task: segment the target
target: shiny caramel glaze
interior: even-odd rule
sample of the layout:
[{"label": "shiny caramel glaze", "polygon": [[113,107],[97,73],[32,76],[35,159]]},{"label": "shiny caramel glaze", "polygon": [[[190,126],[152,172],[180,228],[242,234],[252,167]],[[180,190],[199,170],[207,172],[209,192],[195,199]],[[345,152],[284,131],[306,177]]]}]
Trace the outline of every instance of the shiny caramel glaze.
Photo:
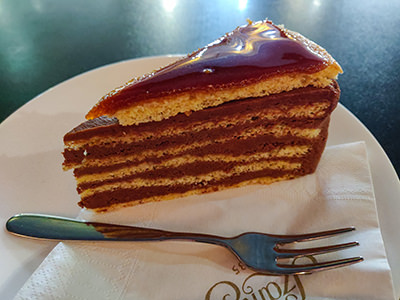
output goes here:
[{"label": "shiny caramel glaze", "polygon": [[103,115],[111,115],[121,109],[145,102],[149,99],[153,99],[174,94],[179,94],[188,91],[197,90],[201,91],[224,87],[232,87],[240,85],[249,84],[284,74],[301,73],[310,74],[318,72],[324,69],[335,61],[323,49],[299,35],[292,35],[290,31],[281,28],[268,21],[262,21],[241,26],[212,43],[165,67],[129,82],[123,86],[114,90],[102,98],[100,102],[88,113],[87,118],[91,119]]}]

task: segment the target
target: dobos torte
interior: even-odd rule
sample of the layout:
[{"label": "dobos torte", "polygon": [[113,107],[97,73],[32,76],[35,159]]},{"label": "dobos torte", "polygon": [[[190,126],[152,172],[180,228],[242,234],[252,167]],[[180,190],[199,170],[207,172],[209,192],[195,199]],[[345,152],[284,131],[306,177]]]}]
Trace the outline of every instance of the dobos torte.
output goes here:
[{"label": "dobos torte", "polygon": [[169,65],[129,82],[106,95],[88,112],[86,121],[65,135],[64,169],[73,169],[81,199],[80,206],[101,211],[120,206],[165,200],[252,184],[268,184],[309,174],[315,171],[326,143],[331,112],[336,107],[340,94],[339,86],[335,80],[342,71],[339,65],[324,49],[301,35],[265,20],[241,26],[212,43]]}]

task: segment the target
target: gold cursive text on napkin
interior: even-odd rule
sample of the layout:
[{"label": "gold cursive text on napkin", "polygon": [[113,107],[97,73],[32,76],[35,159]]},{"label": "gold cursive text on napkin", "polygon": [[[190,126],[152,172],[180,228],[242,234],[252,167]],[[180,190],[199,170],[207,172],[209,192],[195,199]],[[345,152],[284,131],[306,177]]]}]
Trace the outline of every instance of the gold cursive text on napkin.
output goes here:
[{"label": "gold cursive text on napkin", "polygon": [[[281,300],[306,300],[306,293],[303,285],[298,275],[273,276],[262,273],[256,272],[245,277],[241,284],[236,283],[232,281],[226,280],[220,281],[211,286],[207,292],[205,298],[207,300],[221,299],[222,300]],[[232,269],[236,275],[247,269],[240,261],[238,264],[233,266]],[[308,259],[313,263],[317,262],[315,258],[311,256],[305,258]],[[296,260],[295,258],[291,264],[295,264]]]},{"label": "gold cursive text on napkin", "polygon": [[[260,273],[254,273],[245,278],[245,279],[240,287],[232,281],[221,281],[213,285],[208,291],[205,297],[206,300],[220,299],[223,300],[233,299],[238,300],[276,300],[280,299],[291,300],[302,300],[306,299],[306,296],[304,288],[300,280],[299,276],[295,275],[291,276],[285,275],[283,282],[274,281],[272,276],[271,276]],[[259,280],[256,282],[252,282],[253,277],[263,277],[265,279],[261,285]]]}]

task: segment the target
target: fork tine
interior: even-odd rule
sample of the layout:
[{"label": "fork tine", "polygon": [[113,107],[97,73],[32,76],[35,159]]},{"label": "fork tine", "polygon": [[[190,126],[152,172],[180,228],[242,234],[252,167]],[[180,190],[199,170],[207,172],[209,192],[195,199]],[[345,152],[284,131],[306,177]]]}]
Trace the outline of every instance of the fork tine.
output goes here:
[{"label": "fork tine", "polygon": [[351,258],[343,259],[332,261],[317,263],[315,264],[297,265],[278,264],[276,265],[278,268],[280,273],[288,275],[305,274],[309,274],[314,272],[332,269],[346,266],[354,264],[363,261],[363,257],[353,257]]},{"label": "fork tine", "polygon": [[355,230],[355,227],[345,227],[347,228],[342,228],[333,230],[317,232],[313,233],[306,234],[292,235],[288,235],[276,236],[279,237],[279,241],[276,243],[283,244],[294,242],[297,242],[313,240],[318,239],[325,238],[340,234],[346,233]]},{"label": "fork tine", "polygon": [[274,250],[278,253],[277,258],[292,258],[305,256],[310,255],[315,255],[332,252],[337,251],[356,246],[360,246],[358,242],[348,242],[350,243],[346,243],[320,247],[301,249],[283,249],[275,247],[276,248]]}]

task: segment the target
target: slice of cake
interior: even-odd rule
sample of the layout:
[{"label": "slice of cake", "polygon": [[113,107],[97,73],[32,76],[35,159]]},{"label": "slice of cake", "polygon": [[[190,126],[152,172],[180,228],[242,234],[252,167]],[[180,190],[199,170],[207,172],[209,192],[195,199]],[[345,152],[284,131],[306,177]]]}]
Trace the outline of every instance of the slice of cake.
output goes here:
[{"label": "slice of cake", "polygon": [[334,59],[322,48],[299,34],[277,26],[268,21],[244,25],[203,48],[167,66],[129,82],[106,95],[95,105],[87,115],[88,120],[65,135],[64,169],[73,169],[77,182],[77,189],[81,197],[80,206],[100,211],[119,206],[164,200],[252,184],[268,184],[276,181],[290,179],[309,174],[315,171],[326,142],[330,115],[339,100],[340,90],[335,79],[342,70]]}]

